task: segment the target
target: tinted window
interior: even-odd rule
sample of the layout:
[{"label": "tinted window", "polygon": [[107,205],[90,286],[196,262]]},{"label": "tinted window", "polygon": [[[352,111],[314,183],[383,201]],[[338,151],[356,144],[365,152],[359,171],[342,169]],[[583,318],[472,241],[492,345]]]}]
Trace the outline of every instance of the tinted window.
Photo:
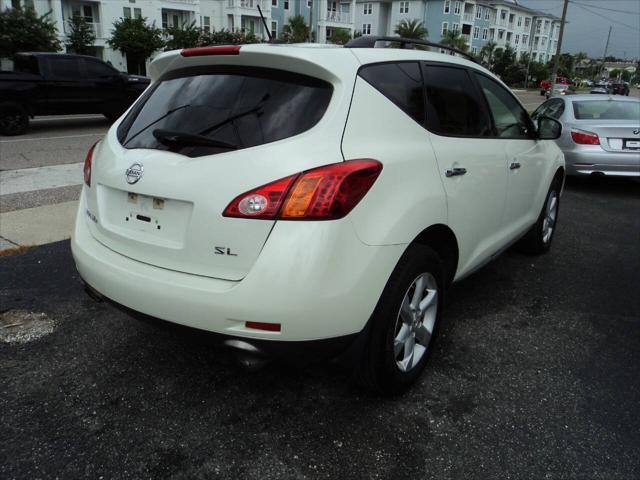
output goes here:
[{"label": "tinted window", "polygon": [[465,69],[460,68],[430,65],[426,65],[427,107],[427,126],[430,131],[441,135],[475,137],[489,136],[491,132],[491,123],[481,98]]},{"label": "tinted window", "polygon": [[640,122],[640,102],[609,100],[599,100],[595,101],[573,101],[574,117],[579,120],[588,119],[630,120]]},{"label": "tinted window", "polygon": [[230,151],[228,147],[197,144],[197,140],[183,141],[169,145],[154,136],[156,129],[202,136],[215,141],[233,145],[239,149],[264,144],[296,135],[310,129],[322,118],[331,98],[332,86],[324,81],[288,72],[264,69],[229,68],[202,68],[177,71],[159,81],[144,95],[118,128],[118,139],[127,148],[145,148],[174,151],[192,157]]},{"label": "tinted window", "polygon": [[39,70],[37,58],[33,56],[23,55],[16,55],[14,59],[14,64],[13,71],[20,73],[34,74],[38,74]]},{"label": "tinted window", "polygon": [[506,90],[503,86],[483,75],[475,74],[484,93],[493,117],[497,136],[502,138],[521,139],[530,139],[533,131],[529,117],[527,113],[514,98],[510,92]]},{"label": "tinted window", "polygon": [[51,76],[55,78],[62,79],[76,80],[80,79],[80,64],[78,60],[74,58],[52,57],[49,61]]},{"label": "tinted window", "polygon": [[102,78],[115,75],[118,73],[115,70],[106,65],[102,63],[97,61],[85,60],[85,64],[88,78]]},{"label": "tinted window", "polygon": [[424,97],[422,77],[419,64],[414,62],[399,62],[397,63],[389,63],[366,66],[360,70],[360,76],[378,90],[418,123],[423,124],[424,120]]}]

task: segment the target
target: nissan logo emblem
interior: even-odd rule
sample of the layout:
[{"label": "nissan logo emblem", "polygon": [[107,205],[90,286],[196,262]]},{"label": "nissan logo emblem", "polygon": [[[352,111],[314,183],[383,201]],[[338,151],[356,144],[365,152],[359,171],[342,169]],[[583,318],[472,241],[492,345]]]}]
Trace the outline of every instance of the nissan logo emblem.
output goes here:
[{"label": "nissan logo emblem", "polygon": [[134,163],[125,171],[126,181],[130,184],[134,184],[138,182],[142,178],[144,169],[142,164],[138,163]]}]

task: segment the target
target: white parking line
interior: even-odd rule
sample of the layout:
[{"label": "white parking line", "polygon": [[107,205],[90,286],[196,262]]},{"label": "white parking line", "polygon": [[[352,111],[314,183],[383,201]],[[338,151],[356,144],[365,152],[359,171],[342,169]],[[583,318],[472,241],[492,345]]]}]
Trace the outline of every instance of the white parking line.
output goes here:
[{"label": "white parking line", "polygon": [[0,171],[0,195],[5,195],[54,188],[78,185],[82,183],[82,176],[83,162],[78,163],[39,167],[14,170]]},{"label": "white parking line", "polygon": [[63,136],[48,137],[44,137],[28,138],[12,140],[4,140],[0,141],[0,143],[11,143],[31,141],[50,140],[59,139],[78,138],[82,137],[99,136],[104,136],[106,132],[102,132],[98,133],[83,134]]}]

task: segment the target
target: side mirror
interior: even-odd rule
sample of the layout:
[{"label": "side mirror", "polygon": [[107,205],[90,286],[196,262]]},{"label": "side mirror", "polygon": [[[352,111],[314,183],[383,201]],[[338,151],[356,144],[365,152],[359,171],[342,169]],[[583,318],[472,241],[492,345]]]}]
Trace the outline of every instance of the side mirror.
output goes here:
[{"label": "side mirror", "polygon": [[559,138],[562,132],[562,124],[556,120],[552,118],[546,116],[542,116],[537,119],[538,133],[538,139],[547,140],[554,140]]}]

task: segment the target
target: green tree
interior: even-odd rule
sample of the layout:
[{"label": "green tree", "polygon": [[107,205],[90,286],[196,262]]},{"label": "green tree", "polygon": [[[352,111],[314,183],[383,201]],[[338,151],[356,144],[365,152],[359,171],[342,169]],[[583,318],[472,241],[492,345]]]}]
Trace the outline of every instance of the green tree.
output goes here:
[{"label": "green tree", "polygon": [[494,53],[494,59],[493,72],[501,78],[505,83],[509,83],[506,79],[509,75],[511,66],[512,68],[515,64],[516,54],[514,50],[508,45],[504,48],[497,48]]},{"label": "green tree", "polygon": [[165,50],[171,50],[196,47],[199,42],[201,34],[200,29],[195,26],[195,20],[188,24],[183,24],[182,27],[170,27],[166,29],[166,32],[169,37],[166,42]]},{"label": "green tree", "polygon": [[309,37],[309,27],[307,26],[305,18],[301,15],[295,15],[297,16],[290,17],[287,24],[283,26],[283,32],[284,38],[287,43],[299,43],[306,42]]},{"label": "green tree", "polygon": [[449,46],[465,52],[468,50],[468,46],[466,42],[459,32],[451,30],[447,30],[443,36],[440,42],[441,44]]},{"label": "green tree", "polygon": [[333,30],[333,31],[329,40],[334,44],[343,45],[347,44],[351,39],[351,34],[348,29],[342,28],[337,28]]},{"label": "green tree", "polygon": [[81,16],[74,16],[68,20],[69,32],[67,35],[67,46],[68,50],[77,54],[88,55],[94,54],[95,51],[94,44],[96,37],[92,26]]},{"label": "green tree", "polygon": [[219,45],[228,45],[232,44],[235,45],[255,43],[260,43],[260,39],[251,31],[244,33],[240,31],[233,32],[223,29],[219,31],[205,32],[201,32],[196,46]]},{"label": "green tree", "polygon": [[428,31],[418,19],[411,20],[403,19],[395,28],[394,32],[398,35],[403,38],[416,39],[425,39],[428,35]]},{"label": "green tree", "polygon": [[481,48],[480,52],[480,56],[481,62],[487,66],[491,70],[493,67],[494,59],[494,55],[497,45],[495,41],[490,41]]},{"label": "green tree", "polygon": [[165,43],[162,37],[162,31],[154,25],[148,25],[145,18],[122,18],[113,23],[114,28],[111,33],[111,37],[107,41],[110,47],[120,51],[127,56],[128,71],[132,69],[144,72],[144,62],[155,52],[163,48]]},{"label": "green tree", "polygon": [[54,23],[50,17],[51,11],[44,15],[38,16],[33,8],[17,8],[6,9],[0,13],[0,57],[12,58],[16,52],[27,51],[44,51],[49,52],[62,50],[57,35],[57,30]]}]

